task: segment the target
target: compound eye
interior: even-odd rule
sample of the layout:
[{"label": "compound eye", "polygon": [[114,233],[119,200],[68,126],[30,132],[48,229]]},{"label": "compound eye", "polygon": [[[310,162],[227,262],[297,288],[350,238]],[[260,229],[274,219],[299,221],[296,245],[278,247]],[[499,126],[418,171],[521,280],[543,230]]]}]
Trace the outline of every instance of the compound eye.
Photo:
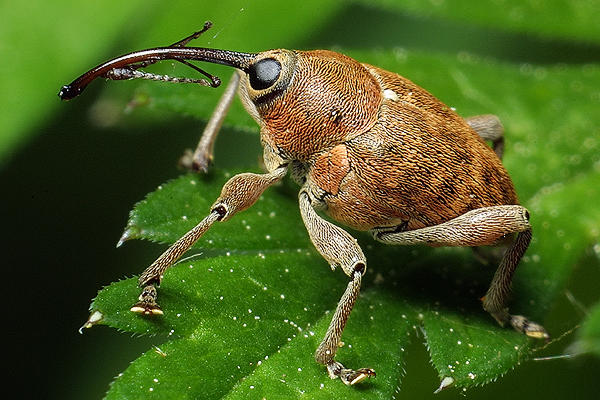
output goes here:
[{"label": "compound eye", "polygon": [[250,84],[253,89],[258,90],[266,89],[270,87],[278,80],[281,70],[281,64],[276,60],[272,58],[268,58],[259,61],[250,66],[249,71],[248,70]]}]

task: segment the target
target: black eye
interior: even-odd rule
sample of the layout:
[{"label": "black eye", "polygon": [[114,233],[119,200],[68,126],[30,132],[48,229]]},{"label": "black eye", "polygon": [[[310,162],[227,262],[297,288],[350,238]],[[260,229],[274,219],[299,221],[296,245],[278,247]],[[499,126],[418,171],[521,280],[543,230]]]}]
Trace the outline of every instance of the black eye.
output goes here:
[{"label": "black eye", "polygon": [[248,73],[251,87],[256,90],[260,90],[268,88],[276,82],[281,72],[281,65],[276,59],[268,58],[259,61],[250,66]]}]

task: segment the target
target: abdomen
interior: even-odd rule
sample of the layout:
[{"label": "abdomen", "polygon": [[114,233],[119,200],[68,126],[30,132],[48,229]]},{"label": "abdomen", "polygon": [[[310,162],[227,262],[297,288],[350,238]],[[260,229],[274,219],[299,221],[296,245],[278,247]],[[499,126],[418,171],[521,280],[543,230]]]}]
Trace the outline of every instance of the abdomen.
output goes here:
[{"label": "abdomen", "polygon": [[340,185],[337,195],[327,197],[328,213],[338,221],[356,229],[365,230],[383,226],[394,226],[406,223],[406,230],[435,225],[447,221],[473,209],[489,206],[518,203],[511,179],[493,150],[454,112],[426,91],[398,75],[372,68],[381,84],[386,97],[379,111],[377,123],[371,130],[345,143],[350,170]]}]

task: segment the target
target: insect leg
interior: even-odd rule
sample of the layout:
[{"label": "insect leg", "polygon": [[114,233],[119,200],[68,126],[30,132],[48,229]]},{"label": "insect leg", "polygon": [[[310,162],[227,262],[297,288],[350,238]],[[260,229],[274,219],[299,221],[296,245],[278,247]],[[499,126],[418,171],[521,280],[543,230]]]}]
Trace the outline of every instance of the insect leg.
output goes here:
[{"label": "insect leg", "polygon": [[549,338],[548,334],[542,326],[519,315],[510,315],[506,306],[509,295],[513,275],[520,260],[528,247],[531,237],[531,227],[529,221],[529,213],[524,207],[517,205],[504,205],[475,209],[442,224],[410,231],[396,232],[375,229],[371,232],[376,240],[389,244],[406,245],[423,244],[433,246],[471,246],[492,245],[499,242],[508,235],[517,233],[516,237],[504,255],[486,295],[482,298],[484,309],[492,315],[502,326],[508,323],[515,329],[533,338]]},{"label": "insect leg", "polygon": [[138,285],[143,288],[138,302],[132,307],[130,311],[147,314],[163,314],[156,301],[157,293],[155,285],[159,285],[166,270],[176,262],[216,221],[226,221],[238,212],[242,211],[253,205],[264,191],[268,187],[281,179],[287,171],[287,167],[283,166],[265,174],[245,173],[234,175],[223,187],[220,196],[212,206],[209,214],[197,225],[189,231],[162,254],[140,275]]},{"label": "insect leg", "polygon": [[479,135],[482,139],[491,141],[494,150],[500,159],[502,159],[504,148],[504,129],[501,122],[497,116],[490,114],[480,115],[467,118],[465,120]]},{"label": "insect leg", "polygon": [[519,315],[509,315],[506,305],[510,293],[512,278],[519,262],[529,245],[532,236],[531,229],[518,233],[516,237],[504,255],[497,270],[496,271],[486,295],[482,299],[484,309],[490,313],[503,327],[507,322],[516,330],[534,338],[543,339],[548,339],[549,336],[543,327],[535,322],[529,321],[526,317]]},{"label": "insect leg", "polygon": [[213,162],[214,143],[227,113],[238,89],[240,80],[240,74],[236,71],[233,75],[218,103],[204,130],[198,145],[193,153],[189,150],[185,152],[180,161],[180,165],[185,168],[196,171],[207,172],[209,165]]},{"label": "insect leg", "polygon": [[339,377],[346,385],[353,385],[371,376],[375,376],[375,372],[367,367],[356,370],[348,369],[334,359],[346,323],[359,294],[362,277],[366,270],[366,259],[356,240],[347,232],[323,219],[314,211],[309,194],[303,190],[299,194],[300,211],[311,240],[320,254],[333,266],[339,265],[351,279],[339,302],[326,334],[323,340],[315,352],[315,358],[318,363],[326,365],[330,378],[334,379]]}]

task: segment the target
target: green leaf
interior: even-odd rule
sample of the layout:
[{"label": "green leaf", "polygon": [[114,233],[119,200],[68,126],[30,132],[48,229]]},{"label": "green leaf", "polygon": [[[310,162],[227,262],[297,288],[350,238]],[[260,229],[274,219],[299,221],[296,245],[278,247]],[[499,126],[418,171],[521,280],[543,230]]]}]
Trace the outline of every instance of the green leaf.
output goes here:
[{"label": "green leaf", "polygon": [[369,0],[360,2],[370,5],[377,5],[385,7],[390,10],[397,10],[422,15],[439,17],[464,23],[475,24],[488,28],[497,28],[503,30],[515,30],[555,38],[559,37],[571,39],[578,39],[598,43],[600,39],[600,28],[597,21],[600,16],[600,9],[596,1],[582,0],[553,0],[541,2],[534,0],[506,0],[477,2],[460,0],[447,0],[433,1],[405,0],[401,2],[393,0]]},{"label": "green leaf", "polygon": [[[143,238],[162,243],[172,243],[184,234],[203,218],[214,201],[220,194],[221,186],[232,173],[227,172],[208,177],[199,175],[185,175],[168,184],[159,186],[158,190],[148,195],[146,199],[139,203],[131,214],[124,235],[127,239]],[[212,228],[202,241],[196,244],[206,250],[235,251],[260,251],[264,250],[277,251],[281,249],[310,248],[310,242],[305,232],[289,229],[284,225],[278,223],[280,217],[282,204],[293,207],[294,198],[287,195],[286,190],[276,190],[273,195],[261,197],[252,208],[227,224],[218,224]],[[303,224],[298,211],[284,217],[295,225]],[[231,235],[231,228],[238,230],[240,235]]]},{"label": "green leaf", "polygon": [[426,313],[424,319],[424,331],[427,337],[427,343],[432,362],[441,379],[450,378],[452,383],[459,387],[466,387],[488,383],[512,368],[528,357],[530,349],[528,339],[519,333],[500,331],[490,326],[489,320],[474,320],[468,316],[455,312],[445,310],[443,314],[437,311]]},{"label": "green leaf", "polygon": [[576,354],[587,353],[591,353],[600,358],[600,303],[597,303],[590,311],[579,330],[577,340],[571,345],[571,351]]}]

